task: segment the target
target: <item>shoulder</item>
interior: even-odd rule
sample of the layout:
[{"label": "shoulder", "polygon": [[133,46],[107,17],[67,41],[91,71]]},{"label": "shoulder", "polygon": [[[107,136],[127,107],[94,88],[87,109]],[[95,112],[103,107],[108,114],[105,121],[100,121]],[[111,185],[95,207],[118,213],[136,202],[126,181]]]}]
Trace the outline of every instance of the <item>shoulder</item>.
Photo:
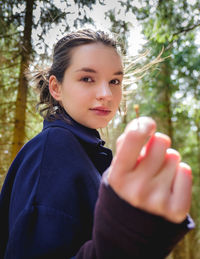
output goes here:
[{"label": "shoulder", "polygon": [[69,130],[65,128],[59,127],[51,127],[47,129],[46,129],[41,132],[36,136],[25,144],[21,150],[18,155],[18,159],[22,158],[25,156],[33,155],[33,153],[38,153],[39,151],[41,158],[47,154],[51,154],[52,153],[55,155],[56,152],[65,152],[65,153],[69,150],[74,150],[72,149],[78,150],[83,152],[82,147],[78,140],[73,133]]},{"label": "shoulder", "polygon": [[54,144],[68,143],[78,144],[79,143],[78,140],[72,132],[66,128],[62,127],[50,127],[42,132],[42,133],[46,133],[47,137],[47,141],[51,144],[51,143]]},{"label": "shoulder", "polygon": [[40,173],[41,177],[47,176],[48,178],[54,176],[58,179],[65,178],[67,182],[67,180],[80,178],[88,176],[90,173],[96,171],[96,169],[93,164],[85,149],[81,144],[74,134],[69,130],[61,127],[53,127],[46,129],[46,137],[45,144],[43,150],[42,159],[40,167]]},{"label": "shoulder", "polygon": [[59,127],[52,127],[47,129],[43,132],[46,136],[45,141],[44,153],[43,154],[44,158],[48,156],[50,160],[51,155],[54,161],[58,161],[62,162],[66,164],[67,161],[73,158],[85,159],[86,153],[83,146],[81,145],[79,141],[73,133],[69,130],[65,128]]}]

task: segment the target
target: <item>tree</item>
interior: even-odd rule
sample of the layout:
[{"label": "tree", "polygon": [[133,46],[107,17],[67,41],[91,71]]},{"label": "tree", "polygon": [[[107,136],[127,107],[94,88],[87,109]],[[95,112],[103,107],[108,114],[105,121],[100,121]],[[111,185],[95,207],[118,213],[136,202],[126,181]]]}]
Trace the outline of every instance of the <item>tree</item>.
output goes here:
[{"label": "tree", "polygon": [[24,23],[24,28],[22,41],[23,43],[21,51],[21,57],[19,77],[18,90],[16,102],[15,119],[14,123],[15,127],[14,128],[14,132],[12,152],[11,159],[15,159],[14,158],[19,150],[22,146],[24,142],[25,136],[25,123],[26,117],[25,119],[26,110],[27,96],[28,82],[25,75],[25,72],[29,65],[30,60],[32,51],[31,37],[33,24],[33,12],[34,0],[26,0],[26,5]]}]

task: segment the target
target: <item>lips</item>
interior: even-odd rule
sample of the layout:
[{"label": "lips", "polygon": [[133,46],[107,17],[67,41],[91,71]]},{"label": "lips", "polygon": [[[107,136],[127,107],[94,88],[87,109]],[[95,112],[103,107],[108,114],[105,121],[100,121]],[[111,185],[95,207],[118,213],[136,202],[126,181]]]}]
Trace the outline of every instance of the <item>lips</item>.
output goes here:
[{"label": "lips", "polygon": [[110,112],[110,110],[106,107],[101,106],[99,107],[95,107],[90,109],[90,110],[94,110],[103,111]]},{"label": "lips", "polygon": [[96,114],[99,115],[107,115],[112,111],[106,107],[100,106],[101,107],[96,107],[89,109],[92,111]]}]

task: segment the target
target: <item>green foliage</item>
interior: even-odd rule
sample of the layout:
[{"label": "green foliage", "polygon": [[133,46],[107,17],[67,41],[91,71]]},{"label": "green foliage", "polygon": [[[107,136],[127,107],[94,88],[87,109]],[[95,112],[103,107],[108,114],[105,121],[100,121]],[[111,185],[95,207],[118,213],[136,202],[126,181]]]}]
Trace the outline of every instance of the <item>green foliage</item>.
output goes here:
[{"label": "green foliage", "polygon": [[200,26],[199,11],[199,0],[198,0],[193,3],[189,3],[189,1],[184,1],[180,0],[174,1],[166,0],[168,1],[151,1],[145,0],[143,1],[139,1],[141,6],[137,7],[130,7],[137,17],[144,24],[143,31],[147,38],[151,40],[155,40],[158,43],[166,44],[164,43],[168,42],[172,42],[178,39],[180,33],[185,33],[199,26]]}]

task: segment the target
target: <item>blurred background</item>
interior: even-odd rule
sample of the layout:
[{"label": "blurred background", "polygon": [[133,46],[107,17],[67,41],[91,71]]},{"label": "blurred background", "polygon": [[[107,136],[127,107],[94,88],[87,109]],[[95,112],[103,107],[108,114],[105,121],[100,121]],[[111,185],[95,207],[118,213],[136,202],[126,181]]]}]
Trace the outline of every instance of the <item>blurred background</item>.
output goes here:
[{"label": "blurred background", "polygon": [[[140,108],[140,115],[152,116],[158,124],[158,130],[168,134],[172,140],[172,146],[180,152],[183,160],[191,165],[193,172],[193,195],[191,213],[196,223],[196,228],[183,239],[175,248],[168,258],[173,259],[200,259],[200,253],[200,119],[200,0],[107,0],[22,0],[0,0],[0,187],[1,187],[11,162],[23,144],[38,133],[42,128],[42,119],[36,111],[35,107],[38,97],[34,91],[31,83],[23,74],[28,69],[33,71],[39,67],[45,68],[51,65],[52,52],[53,46],[66,32],[76,29],[87,28],[99,29],[111,32],[118,38],[124,47],[123,49],[125,68],[128,73],[125,81],[124,88],[126,95],[122,103],[121,113],[116,115],[115,119],[101,133],[106,141],[106,145],[115,151],[115,140],[121,133],[128,122],[136,116],[133,107],[137,103]],[[162,63],[156,58],[162,53]]]}]

